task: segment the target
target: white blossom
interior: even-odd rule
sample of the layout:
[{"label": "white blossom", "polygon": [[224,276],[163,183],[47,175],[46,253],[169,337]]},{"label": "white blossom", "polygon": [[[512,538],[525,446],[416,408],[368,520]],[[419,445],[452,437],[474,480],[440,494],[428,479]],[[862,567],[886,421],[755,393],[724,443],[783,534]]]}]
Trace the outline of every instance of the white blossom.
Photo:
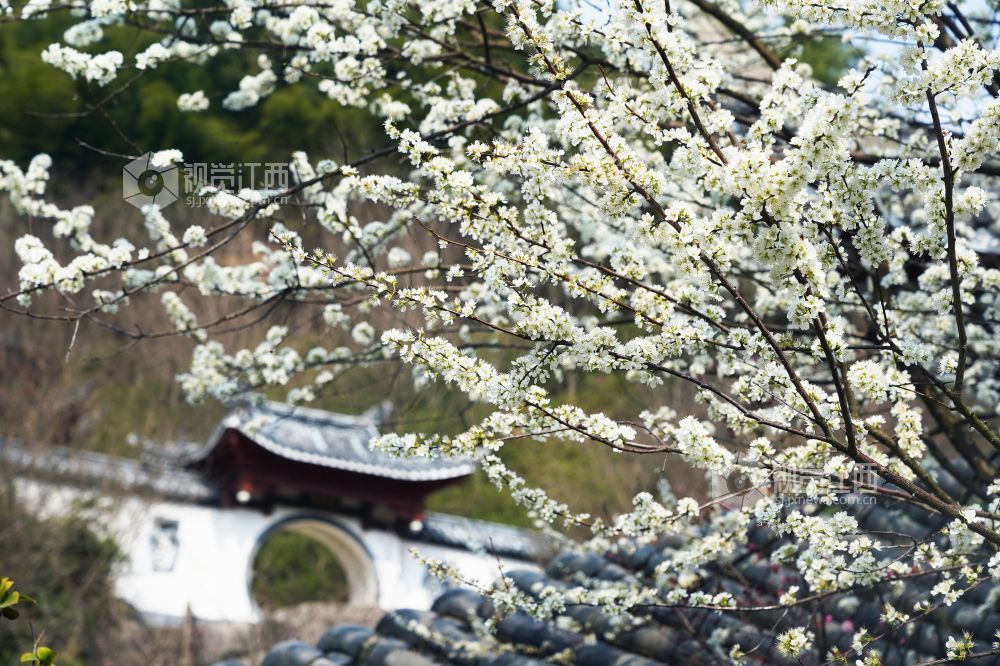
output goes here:
[{"label": "white blossom", "polygon": [[192,93],[186,93],[182,94],[178,97],[177,104],[179,110],[187,112],[194,112],[203,111],[209,108],[209,100],[203,91],[199,90]]}]

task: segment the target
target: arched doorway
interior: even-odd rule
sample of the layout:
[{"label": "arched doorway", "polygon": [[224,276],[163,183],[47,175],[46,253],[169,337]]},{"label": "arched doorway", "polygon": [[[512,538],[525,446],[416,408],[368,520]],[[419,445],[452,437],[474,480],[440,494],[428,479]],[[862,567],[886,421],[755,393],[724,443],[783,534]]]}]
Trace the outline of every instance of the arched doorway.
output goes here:
[{"label": "arched doorway", "polygon": [[333,521],[311,516],[286,518],[273,525],[259,538],[250,562],[249,581],[251,595],[257,608],[272,608],[316,601],[354,606],[377,607],[378,591],[377,577],[372,559],[364,545],[350,531]]}]

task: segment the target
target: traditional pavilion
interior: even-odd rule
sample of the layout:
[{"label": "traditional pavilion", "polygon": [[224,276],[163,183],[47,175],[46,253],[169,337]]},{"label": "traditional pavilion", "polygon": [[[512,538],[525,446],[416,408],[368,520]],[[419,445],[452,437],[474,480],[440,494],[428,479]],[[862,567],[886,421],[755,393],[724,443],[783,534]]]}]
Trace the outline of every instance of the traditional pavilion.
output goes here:
[{"label": "traditional pavilion", "polygon": [[348,606],[367,608],[428,608],[442,585],[410,551],[415,550],[460,572],[463,579],[490,585],[499,571],[536,561],[543,546],[534,534],[506,525],[425,511],[426,499],[431,492],[461,481],[476,469],[475,460],[398,458],[370,448],[381,417],[377,411],[355,416],[259,401],[230,412],[207,443],[147,446],[142,459],[129,459],[64,448],[30,447],[0,439],[0,464],[14,470],[19,498],[43,515],[64,515],[80,506],[95,507],[95,525],[117,540],[125,558],[116,580],[116,593],[152,622],[175,623],[190,614],[200,619],[227,622],[258,622],[263,616],[250,587],[254,559],[262,544],[281,531],[294,531],[318,541],[341,562],[349,587]]},{"label": "traditional pavilion", "polygon": [[217,488],[222,505],[246,504],[265,508],[276,503],[362,513],[367,521],[379,524],[419,521],[423,516],[426,497],[433,492],[463,479],[476,470],[475,462],[467,458],[428,459],[424,458],[403,458],[370,448],[369,443],[378,433],[379,410],[353,416],[271,402],[242,407],[225,418],[205,447],[188,454],[185,466],[204,475],[205,479]]}]

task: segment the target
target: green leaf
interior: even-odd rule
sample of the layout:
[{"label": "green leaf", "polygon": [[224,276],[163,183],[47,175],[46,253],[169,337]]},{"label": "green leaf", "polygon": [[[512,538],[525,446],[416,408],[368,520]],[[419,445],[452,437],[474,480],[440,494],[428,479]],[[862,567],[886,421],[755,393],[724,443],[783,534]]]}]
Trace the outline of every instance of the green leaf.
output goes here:
[{"label": "green leaf", "polygon": [[55,653],[51,648],[44,646],[39,646],[35,652],[35,657],[42,666],[53,666],[55,657]]},{"label": "green leaf", "polygon": [[0,609],[12,606],[18,603],[20,596],[18,592],[12,589],[14,582],[8,578],[4,578],[0,580]]},{"label": "green leaf", "polygon": [[21,654],[20,663],[29,663],[44,666],[55,666],[55,653],[51,648],[44,646],[37,646],[33,652]]}]

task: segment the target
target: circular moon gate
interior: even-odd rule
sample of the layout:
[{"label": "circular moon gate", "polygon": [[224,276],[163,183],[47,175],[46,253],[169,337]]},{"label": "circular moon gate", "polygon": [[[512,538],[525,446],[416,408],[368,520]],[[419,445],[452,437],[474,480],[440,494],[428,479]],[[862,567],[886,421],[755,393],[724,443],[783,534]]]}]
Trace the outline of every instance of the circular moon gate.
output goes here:
[{"label": "circular moon gate", "polygon": [[271,526],[258,538],[256,547],[250,557],[247,580],[251,597],[255,605],[259,605],[253,593],[254,570],[258,555],[264,544],[272,537],[281,532],[292,532],[308,538],[318,543],[330,552],[342,566],[349,590],[346,605],[364,607],[378,607],[378,580],[372,556],[356,536],[333,521],[310,516],[287,518]]}]

